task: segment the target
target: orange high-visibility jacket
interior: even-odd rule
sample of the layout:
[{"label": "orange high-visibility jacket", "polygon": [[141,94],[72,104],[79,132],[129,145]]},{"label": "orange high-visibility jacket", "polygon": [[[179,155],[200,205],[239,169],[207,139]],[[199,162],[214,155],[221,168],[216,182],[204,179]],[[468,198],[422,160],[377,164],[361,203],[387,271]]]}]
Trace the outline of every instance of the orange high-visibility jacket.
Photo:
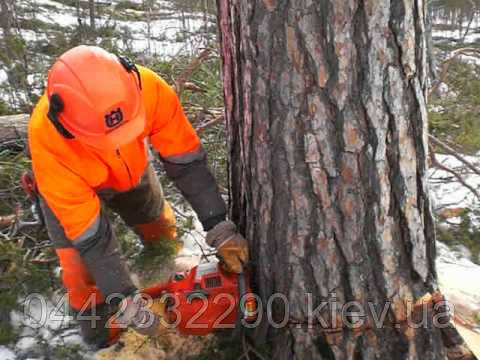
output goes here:
[{"label": "orange high-visibility jacket", "polygon": [[163,79],[149,69],[139,66],[142,84],[142,94],[146,111],[146,127],[143,133],[134,141],[113,152],[100,152],[84,146],[76,139],[67,139],[61,136],[47,117],[49,104],[46,95],[41,97],[32,114],[29,126],[29,141],[33,170],[39,191],[62,225],[68,238],[74,241],[87,235],[99,218],[101,204],[97,192],[101,190],[110,189],[121,192],[126,191],[138,185],[147,165],[148,157],[146,138],[164,159],[191,159],[201,151],[201,143],[195,131],[186,117],[175,92]]}]

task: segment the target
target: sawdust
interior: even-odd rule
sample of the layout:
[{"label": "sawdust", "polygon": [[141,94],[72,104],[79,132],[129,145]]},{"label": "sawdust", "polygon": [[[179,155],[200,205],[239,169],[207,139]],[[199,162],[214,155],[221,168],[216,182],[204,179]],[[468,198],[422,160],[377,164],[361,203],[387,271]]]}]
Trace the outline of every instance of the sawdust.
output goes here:
[{"label": "sawdust", "polygon": [[123,334],[119,343],[109,348],[100,351],[95,355],[95,359],[102,360],[128,360],[126,359],[159,360],[166,359],[166,354],[164,350],[155,346],[150,339],[138,334],[131,330],[130,330]]},{"label": "sawdust", "polygon": [[[97,353],[96,359],[101,360],[134,360],[138,359],[147,360],[153,359],[157,360],[184,359],[190,358],[195,355],[201,353],[203,349],[211,343],[211,337],[197,337],[180,335],[174,330],[161,325],[158,329],[156,336],[146,337],[139,334],[133,330],[129,330],[122,335],[118,344],[108,349],[103,350]],[[150,307],[152,311],[161,316],[165,315],[165,304],[158,299],[154,299]]]},{"label": "sawdust", "polygon": [[[141,335],[130,329],[122,335],[118,343],[110,348],[99,351],[95,356],[95,360],[178,360],[189,359],[193,356],[200,354],[206,347],[210,346],[214,339],[212,335],[202,337],[194,336],[180,335],[174,330],[161,326],[158,328],[158,335],[153,337],[146,337]],[[173,272],[184,271],[198,264],[199,257],[180,257],[175,260],[173,268],[165,269],[159,277],[162,281],[166,281]],[[165,305],[158,299],[153,299],[150,309],[160,316],[164,316]],[[143,274],[141,272],[139,281],[143,280]]]},{"label": "sawdust", "polygon": [[155,337],[145,337],[136,333],[131,329],[121,336],[120,342],[116,345],[98,352],[95,356],[95,360],[175,360],[173,359],[185,360],[199,354],[214,341],[211,335],[203,337],[187,336],[180,335],[175,332],[167,332]]}]

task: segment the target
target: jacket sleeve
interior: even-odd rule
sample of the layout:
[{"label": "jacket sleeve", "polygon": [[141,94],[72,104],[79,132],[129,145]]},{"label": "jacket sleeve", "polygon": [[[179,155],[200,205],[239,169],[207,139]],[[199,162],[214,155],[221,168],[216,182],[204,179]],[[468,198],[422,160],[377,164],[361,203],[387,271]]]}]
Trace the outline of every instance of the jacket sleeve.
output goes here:
[{"label": "jacket sleeve", "polygon": [[[116,239],[106,216],[101,210],[100,200],[96,194],[82,178],[57,161],[54,156],[44,150],[34,147],[32,154],[32,161],[35,178],[42,200],[46,203],[42,207],[43,211],[51,212],[56,220],[61,226],[61,230],[53,231],[52,222],[48,222],[49,216],[45,217],[49,234],[56,247],[74,247],[79,253],[85,265],[104,297],[114,294],[128,295],[137,290],[131,280],[124,261],[121,256]],[[118,297],[112,300],[119,301]]]},{"label": "jacket sleeve", "polygon": [[39,191],[41,195],[63,227],[65,234],[70,241],[74,242],[95,232],[100,214],[100,201],[97,195],[82,178],[57,161],[54,156],[45,151],[40,153],[36,153],[35,147],[31,147],[32,155],[32,165]]},{"label": "jacket sleeve", "polygon": [[226,205],[219,192],[217,184],[207,165],[206,155],[201,145],[200,139],[185,115],[179,100],[173,89],[162,79],[156,75],[156,88],[157,102],[155,110],[155,116],[150,135],[151,143],[158,152],[163,162],[168,177],[172,179],[176,186],[191,205],[197,214],[206,232],[226,217]]}]

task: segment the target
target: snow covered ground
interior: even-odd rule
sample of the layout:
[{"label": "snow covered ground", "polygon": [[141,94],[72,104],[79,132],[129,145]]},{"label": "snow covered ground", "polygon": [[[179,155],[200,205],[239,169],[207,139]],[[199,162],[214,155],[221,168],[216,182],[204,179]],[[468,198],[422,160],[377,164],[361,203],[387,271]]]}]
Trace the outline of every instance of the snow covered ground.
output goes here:
[{"label": "snow covered ground", "polygon": [[432,36],[435,41],[443,42],[442,40],[453,42],[457,42],[461,40],[467,44],[477,42],[480,38],[480,17],[474,17],[470,23],[470,19],[453,20],[448,16],[441,16],[434,13],[432,19],[433,28],[432,31]]},{"label": "snow covered ground", "polygon": [[[442,209],[457,208],[473,209],[478,207],[478,201],[472,192],[460,183],[454,180],[451,174],[443,170],[432,168],[429,173],[429,181],[432,200],[434,210],[438,211]],[[465,168],[462,162],[452,156],[437,154],[436,157],[439,162],[448,168],[456,170],[463,174],[463,178],[466,183],[472,187],[480,189],[480,176]],[[464,159],[480,168],[480,154],[475,156],[463,156]]]},{"label": "snow covered ground", "polygon": [[465,29],[463,32],[458,30],[432,30],[432,36],[435,40],[439,40],[443,39],[452,41],[457,42],[463,39],[463,42],[466,44],[478,42],[480,39],[480,33],[477,33],[478,29],[470,30],[464,38]]},{"label": "snow covered ground", "polygon": [[22,300],[20,310],[11,312],[10,316],[12,325],[19,334],[19,338],[15,345],[8,348],[4,346],[0,346],[0,360],[43,359],[48,358],[48,354],[54,351],[55,348],[62,347],[67,347],[78,348],[84,355],[85,360],[93,358],[93,354],[84,343],[80,335],[80,330],[68,314],[68,306],[62,294],[57,294],[50,299],[41,294],[33,294],[27,298]]},{"label": "snow covered ground", "polygon": [[464,258],[462,254],[451,250],[444,244],[437,242],[437,253],[436,266],[438,274],[440,288],[443,294],[449,302],[454,321],[463,338],[475,355],[480,358],[480,326],[478,323],[478,317],[480,313],[480,283],[478,280],[480,277],[480,266],[473,263],[469,260]]},{"label": "snow covered ground", "polygon": [[439,284],[445,296],[458,305],[460,303],[470,309],[472,313],[480,313],[480,282],[475,280],[480,278],[480,266],[473,263],[467,259],[460,253],[451,250],[444,244],[437,242],[437,257],[436,262],[439,279]]},{"label": "snow covered ground", "polygon": [[0,359],[3,360],[15,360],[16,358],[16,354],[10,349],[4,346],[0,346]]},{"label": "snow covered ground", "polygon": [[[157,58],[166,59],[182,54],[194,54],[197,49],[207,46],[209,35],[205,35],[205,29],[209,28],[215,20],[208,16],[192,12],[185,12],[181,14],[173,9],[171,1],[157,1],[155,5],[161,9],[156,9],[149,22],[146,22],[148,18],[144,12],[132,9],[116,10],[117,18],[109,14],[101,15],[95,19],[97,28],[107,26],[116,29],[118,36],[112,40],[120,50],[136,53],[145,59]],[[25,20],[34,21],[40,21],[54,29],[20,29],[19,33],[26,42],[30,44],[32,48],[36,46],[40,48],[44,47],[46,42],[54,40],[59,27],[69,34],[79,23],[76,8],[53,0],[21,0],[16,3],[17,8],[30,9],[35,6],[34,10],[29,10],[24,16]],[[36,80],[33,92],[39,95],[42,90],[44,77],[49,65],[54,59],[47,55],[43,54],[30,63],[29,71],[36,72],[32,75]],[[20,89],[16,98],[8,88],[0,90],[0,99],[9,104],[17,104],[20,99],[27,99]],[[0,85],[4,84],[7,79],[6,69],[0,65]],[[110,1],[112,13],[115,6],[120,0]],[[82,22],[88,25],[88,20],[83,17]],[[97,38],[98,44],[105,39]],[[130,17],[132,20],[123,20]]]},{"label": "snow covered ground", "polygon": [[[176,12],[172,10],[172,4],[167,1],[157,1],[155,6],[161,6],[162,11],[156,11],[150,22],[150,41],[148,37],[148,23],[146,14],[142,11],[130,9],[120,10],[127,14],[133,14],[138,15],[130,21],[114,19],[106,15],[96,19],[97,26],[112,25],[133,37],[131,44],[135,53],[147,53],[152,56],[170,57],[182,52],[193,52],[200,41],[202,41],[201,37],[195,38],[194,34],[207,25],[204,20],[203,14],[189,13],[184,13],[182,17]],[[68,29],[79,25],[75,7],[66,5],[52,0],[35,0],[34,2],[38,7],[38,13],[35,14],[35,18],[48,24],[58,25]],[[37,34],[30,30],[23,30],[22,33],[27,41],[38,40],[38,36],[46,36],[42,33]],[[119,38],[117,45],[122,49],[126,45]],[[18,1],[20,6],[26,6],[25,0]],[[186,32],[190,35],[188,41],[184,41]],[[112,10],[118,1],[111,1]],[[210,17],[207,22],[213,21]]]}]

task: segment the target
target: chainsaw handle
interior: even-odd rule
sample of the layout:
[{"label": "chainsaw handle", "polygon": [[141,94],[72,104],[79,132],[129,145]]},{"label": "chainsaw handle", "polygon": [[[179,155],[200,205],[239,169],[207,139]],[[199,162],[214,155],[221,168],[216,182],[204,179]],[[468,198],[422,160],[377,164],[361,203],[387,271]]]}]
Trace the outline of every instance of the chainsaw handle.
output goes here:
[{"label": "chainsaw handle", "polygon": [[242,306],[242,300],[247,293],[246,284],[246,277],[244,272],[240,273],[239,273],[237,278],[239,295],[239,310],[240,318],[244,318],[244,306]]}]

